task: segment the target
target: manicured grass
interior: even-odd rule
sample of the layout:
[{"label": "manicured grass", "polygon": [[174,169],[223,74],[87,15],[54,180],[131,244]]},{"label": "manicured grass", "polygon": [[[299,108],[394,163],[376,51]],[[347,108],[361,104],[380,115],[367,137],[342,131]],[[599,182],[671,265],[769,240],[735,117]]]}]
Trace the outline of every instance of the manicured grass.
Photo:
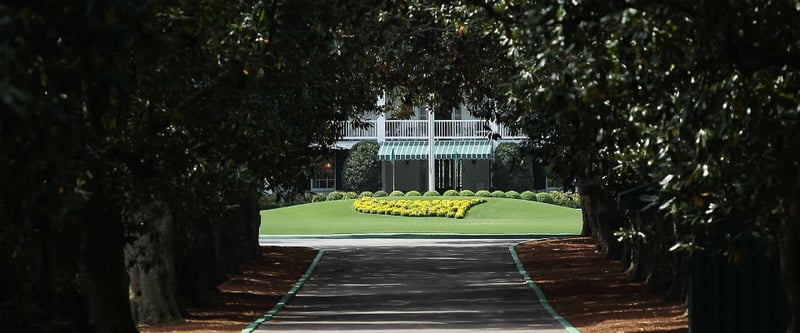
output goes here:
[{"label": "manicured grass", "polygon": [[[576,234],[580,232],[581,224],[581,210],[516,199],[486,198],[488,202],[471,208],[464,219],[459,220],[441,217],[406,217],[369,214],[356,212],[352,206],[353,200],[344,200],[306,204],[262,211],[260,234],[265,235],[318,235],[341,234],[382,233],[445,233],[468,234],[526,234],[530,233],[551,234]],[[430,197],[415,197],[419,199],[434,200]],[[387,197],[386,199],[409,199],[408,197],[396,198]],[[461,197],[440,197],[439,198],[458,199]]]}]

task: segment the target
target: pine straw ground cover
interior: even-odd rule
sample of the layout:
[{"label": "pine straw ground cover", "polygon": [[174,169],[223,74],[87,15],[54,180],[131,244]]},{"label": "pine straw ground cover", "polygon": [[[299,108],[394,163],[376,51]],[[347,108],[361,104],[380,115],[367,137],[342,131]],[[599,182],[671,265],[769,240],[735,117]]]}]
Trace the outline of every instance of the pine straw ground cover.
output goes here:
[{"label": "pine straw ground cover", "polygon": [[603,255],[595,252],[592,240],[588,237],[574,237],[530,242],[517,247],[516,250],[526,270],[537,285],[542,289],[549,304],[581,332],[688,332],[688,318],[685,305],[679,302],[667,302],[661,297],[644,291],[643,282],[627,282],[622,262],[605,259]]},{"label": "pine straw ground cover", "polygon": [[[594,251],[590,238],[565,238],[532,242],[517,247],[517,251],[526,269],[538,285],[543,289],[549,303],[574,326],[582,332],[688,332],[688,320],[685,315],[686,307],[682,304],[665,302],[658,296],[642,292],[642,284],[626,282],[619,262],[606,260]],[[261,255],[255,262],[242,266],[242,274],[234,276],[220,287],[221,292],[219,306],[191,309],[188,320],[174,323],[140,327],[140,331],[150,333],[177,332],[205,333],[210,332],[239,332],[249,324],[268,311],[305,271],[317,252],[311,249],[286,247],[264,247]]]}]

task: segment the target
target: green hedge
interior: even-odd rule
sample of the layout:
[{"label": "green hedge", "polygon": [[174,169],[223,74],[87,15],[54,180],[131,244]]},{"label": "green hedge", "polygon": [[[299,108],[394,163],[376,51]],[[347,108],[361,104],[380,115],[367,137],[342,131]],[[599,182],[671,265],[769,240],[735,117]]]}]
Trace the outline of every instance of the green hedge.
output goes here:
[{"label": "green hedge", "polygon": [[[512,190],[504,192],[497,190],[491,192],[487,190],[480,190],[476,192],[469,190],[463,190],[459,192],[455,190],[447,190],[441,196],[486,197],[517,199],[540,202],[574,208],[580,208],[580,197],[579,193],[554,191],[537,193],[529,190],[519,192]],[[336,191],[326,194],[322,193],[314,194],[310,201],[314,202],[342,200],[343,199],[356,199],[366,197],[383,197],[390,196],[394,197],[409,196],[440,196],[437,191],[427,191],[423,194],[415,190],[404,192],[399,190],[395,190],[390,193],[383,191],[363,191],[360,193],[350,191],[346,192]],[[263,204],[262,209],[276,208],[284,205],[272,204]]]},{"label": "green hedge", "polygon": [[327,195],[327,201],[331,201],[342,200],[344,196],[342,192],[334,191]]},{"label": "green hedge", "polygon": [[542,192],[543,193],[538,193],[536,194],[537,198],[537,201],[550,204],[554,204],[554,199],[552,195],[550,193]]},{"label": "green hedge", "polygon": [[312,198],[312,202],[319,202],[326,201],[327,199],[327,194],[325,193],[316,193]]},{"label": "green hedge", "polygon": [[520,199],[531,201],[537,201],[536,193],[535,193],[531,191],[525,191],[520,194]]}]

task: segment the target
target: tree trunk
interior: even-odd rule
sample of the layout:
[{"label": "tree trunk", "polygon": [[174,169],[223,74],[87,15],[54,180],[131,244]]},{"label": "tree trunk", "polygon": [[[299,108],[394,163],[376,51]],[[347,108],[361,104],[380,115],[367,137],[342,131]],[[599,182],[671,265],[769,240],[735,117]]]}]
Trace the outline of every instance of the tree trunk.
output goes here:
[{"label": "tree trunk", "polygon": [[686,254],[682,252],[671,253],[668,249],[673,243],[673,238],[669,236],[674,232],[659,221],[652,210],[646,211],[637,211],[633,222],[634,230],[647,231],[645,239],[636,238],[628,242],[630,249],[629,257],[623,259],[629,260],[627,272],[629,281],[645,281],[645,287],[647,291],[662,295],[671,300],[684,299],[688,297],[689,269]]},{"label": "tree trunk", "polygon": [[242,198],[238,207],[228,210],[221,219],[214,221],[204,221],[195,223],[194,227],[198,229],[196,237],[183,239],[185,251],[184,256],[180,258],[178,268],[179,285],[181,297],[193,305],[209,304],[215,301],[216,286],[227,278],[228,274],[238,271],[240,263],[251,260],[256,256],[258,248],[258,229],[260,225],[260,217],[256,195],[254,190],[253,195]]},{"label": "tree trunk", "polygon": [[588,216],[589,228],[597,250],[605,254],[608,259],[620,259],[622,255],[622,244],[615,239],[614,233],[620,229],[624,220],[624,216],[619,211],[614,200],[610,199],[610,195],[597,185],[584,185],[582,188],[581,203],[585,224]]},{"label": "tree trunk", "polygon": [[800,264],[797,260],[797,254],[800,253],[800,204],[795,200],[789,204],[789,218],[782,223],[778,242],[780,254],[781,272],[785,288],[789,313],[789,321],[787,328],[787,333],[800,333]]},{"label": "tree trunk", "polygon": [[594,232],[592,227],[593,223],[593,214],[596,210],[596,205],[591,196],[583,193],[583,188],[581,188],[581,199],[582,223],[582,228],[580,236],[592,236]]},{"label": "tree trunk", "polygon": [[125,248],[126,261],[130,278],[130,293],[131,311],[135,321],[139,324],[148,324],[174,321],[182,318],[177,297],[177,281],[175,273],[174,252],[175,227],[172,216],[164,203],[154,203],[130,216],[130,221],[143,223],[151,228]]},{"label": "tree trunk", "polygon": [[124,237],[121,217],[115,206],[110,203],[102,193],[95,193],[85,208],[83,221],[86,241],[82,258],[82,284],[86,299],[90,328],[90,332],[138,332],[131,316],[128,294],[128,279],[125,268],[123,251],[124,243]]}]

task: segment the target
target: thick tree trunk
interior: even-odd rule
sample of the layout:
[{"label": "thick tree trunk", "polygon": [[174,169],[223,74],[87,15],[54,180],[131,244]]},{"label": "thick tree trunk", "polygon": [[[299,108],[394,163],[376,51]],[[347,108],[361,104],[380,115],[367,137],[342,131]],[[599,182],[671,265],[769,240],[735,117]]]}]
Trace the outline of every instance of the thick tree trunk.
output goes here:
[{"label": "thick tree trunk", "polygon": [[689,269],[686,254],[681,252],[671,253],[668,249],[672,244],[671,231],[655,217],[652,211],[637,211],[632,226],[637,230],[649,230],[648,234],[645,239],[637,238],[629,242],[630,251],[627,255],[628,265],[628,279],[632,281],[645,281],[645,287],[650,292],[660,294],[671,300],[685,299],[688,297]]},{"label": "thick tree trunk", "polygon": [[[228,211],[223,218],[217,221],[205,221],[194,226],[199,229],[197,234],[203,236],[183,240],[186,251],[179,264],[179,286],[182,298],[195,305],[213,303],[217,285],[225,280],[228,274],[237,271],[240,263],[251,260],[256,256],[258,248],[258,229],[260,225],[260,218],[257,199],[255,195],[242,198],[240,206]],[[215,263],[209,266],[208,262]]]},{"label": "thick tree trunk", "polygon": [[175,245],[174,247],[175,229],[172,215],[163,203],[154,203],[148,207],[142,209],[128,218],[132,221],[143,223],[151,227],[133,243],[128,245],[125,250],[127,267],[130,278],[130,293],[131,311],[135,321],[139,324],[148,324],[173,321],[181,319],[182,315],[179,309],[177,295],[178,293],[174,259]]},{"label": "thick tree trunk", "polygon": [[104,200],[103,195],[97,193],[89,202],[85,210],[83,222],[85,229],[86,242],[82,258],[82,284],[86,299],[90,332],[138,332],[131,316],[128,294],[128,279],[125,268],[123,251],[124,243],[122,221],[119,213],[114,206]]},{"label": "thick tree trunk", "polygon": [[781,272],[785,288],[789,313],[789,321],[787,328],[787,333],[800,333],[800,264],[797,259],[797,254],[800,253],[800,204],[796,201],[789,204],[789,218],[782,224],[778,241],[780,254]]},{"label": "thick tree trunk", "polygon": [[619,211],[616,206],[616,202],[610,198],[609,194],[596,185],[584,185],[582,188],[581,203],[584,216],[590,226],[592,236],[597,250],[605,254],[608,259],[621,259],[623,250],[622,244],[616,240],[613,233],[620,229],[625,218]]},{"label": "thick tree trunk", "polygon": [[596,205],[594,201],[590,195],[585,194],[582,191],[581,196],[582,225],[580,236],[592,236],[594,232],[592,227],[594,218],[593,214],[596,210]]}]

